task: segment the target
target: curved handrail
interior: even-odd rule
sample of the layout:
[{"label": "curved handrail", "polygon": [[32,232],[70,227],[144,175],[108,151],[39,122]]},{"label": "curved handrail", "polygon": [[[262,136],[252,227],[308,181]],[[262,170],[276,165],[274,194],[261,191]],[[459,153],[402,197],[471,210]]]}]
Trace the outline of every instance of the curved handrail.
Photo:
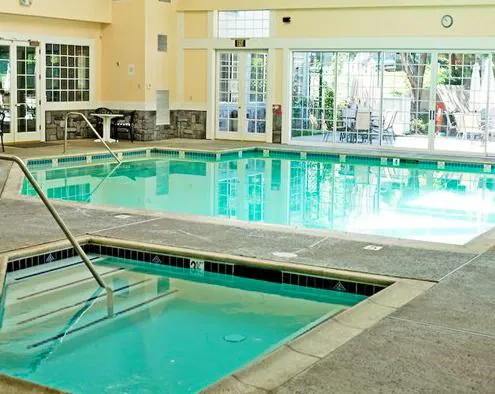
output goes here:
[{"label": "curved handrail", "polygon": [[115,173],[122,163],[121,161],[120,163],[116,164],[114,168],[105,176],[93,190],[94,191],[90,192],[88,197],[85,201],[85,202],[89,202],[90,199],[93,194],[99,189],[101,185]]},{"label": "curved handrail", "polygon": [[97,137],[104,145],[106,148],[112,155],[118,163],[121,163],[121,161],[118,157],[111,149],[108,145],[103,139],[87,118],[83,113],[79,112],[73,112],[75,111],[71,112],[68,112],[65,116],[64,121],[65,125],[64,130],[64,149],[63,153],[66,154],[67,148],[67,134],[68,122],[68,118],[73,115],[78,115],[82,117],[86,122],[90,128]]},{"label": "curved handrail", "polygon": [[17,156],[5,154],[0,154],[0,160],[3,160],[13,162],[17,164],[33,187],[40,198],[60,228],[72,245],[100,287],[106,290],[107,296],[107,300],[108,316],[114,316],[113,307],[113,291],[104,281],[98,273],[88,257],[80,245],[64,222],[35,179],[24,162]]}]

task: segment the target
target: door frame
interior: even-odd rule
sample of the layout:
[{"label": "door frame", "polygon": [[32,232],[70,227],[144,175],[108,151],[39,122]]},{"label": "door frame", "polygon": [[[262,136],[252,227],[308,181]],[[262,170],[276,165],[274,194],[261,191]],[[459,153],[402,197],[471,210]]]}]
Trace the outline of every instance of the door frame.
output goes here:
[{"label": "door frame", "polygon": [[[30,142],[33,141],[39,142],[44,140],[44,134],[42,131],[42,109],[41,90],[42,86],[41,81],[41,44],[38,42],[34,42],[27,40],[13,40],[5,39],[0,41],[0,45],[9,47],[9,60],[11,69],[10,80],[10,133],[4,135],[4,139],[6,143]],[[32,132],[18,133],[18,127],[17,110],[18,106],[17,99],[17,47],[31,47],[36,48],[35,74],[36,110],[36,131]]]},{"label": "door frame", "polygon": [[[264,142],[271,142],[272,136],[272,121],[271,117],[272,97],[272,74],[270,50],[266,49],[231,50],[227,49],[215,50],[215,75],[214,79],[215,83],[214,108],[215,108],[214,121],[214,138],[221,140],[255,141]],[[246,100],[247,76],[247,61],[249,53],[261,53],[266,55],[265,76],[266,89],[265,110],[266,115],[265,122],[265,133],[249,133],[241,128],[247,124],[247,104]],[[237,103],[239,116],[238,117],[238,128],[236,132],[221,132],[218,127],[219,121],[219,92],[220,60],[221,53],[238,53],[238,65],[239,99]]]}]

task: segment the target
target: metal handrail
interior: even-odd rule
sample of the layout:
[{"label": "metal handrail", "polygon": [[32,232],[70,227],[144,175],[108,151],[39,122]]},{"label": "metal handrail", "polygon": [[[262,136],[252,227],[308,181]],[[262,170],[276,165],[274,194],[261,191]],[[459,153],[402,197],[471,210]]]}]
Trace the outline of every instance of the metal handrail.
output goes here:
[{"label": "metal handrail", "polygon": [[107,306],[108,314],[110,317],[114,316],[113,303],[113,291],[104,281],[98,273],[79,243],[68,228],[52,204],[48,199],[36,180],[35,179],[24,162],[17,156],[5,154],[0,154],[0,160],[8,161],[16,163],[20,168],[33,187],[40,198],[46,207],[76,251],[100,287],[106,290],[107,296]]},{"label": "metal handrail", "polygon": [[121,163],[116,164],[114,168],[109,172],[89,194],[85,202],[90,202],[90,199],[93,194],[103,185],[103,183],[113,175],[121,165],[123,163],[119,162]]},{"label": "metal handrail", "polygon": [[73,115],[78,115],[82,117],[86,122],[90,128],[97,137],[104,145],[106,148],[112,155],[118,163],[121,163],[121,161],[118,157],[111,149],[108,145],[103,139],[84,114],[80,112],[69,112],[65,115],[64,142],[64,149],[63,153],[66,154],[67,148],[67,134],[68,122],[68,118]]}]

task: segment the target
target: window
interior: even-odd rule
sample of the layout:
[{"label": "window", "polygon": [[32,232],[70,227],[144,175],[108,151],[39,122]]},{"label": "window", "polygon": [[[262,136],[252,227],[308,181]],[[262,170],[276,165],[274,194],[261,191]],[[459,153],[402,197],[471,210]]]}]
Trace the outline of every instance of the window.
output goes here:
[{"label": "window", "polygon": [[220,11],[218,15],[218,37],[223,38],[256,38],[269,37],[270,33],[270,11],[261,10],[263,11]]},{"label": "window", "polygon": [[78,102],[89,101],[90,97],[90,53],[89,46],[58,44],[46,44],[46,98],[47,102]]}]

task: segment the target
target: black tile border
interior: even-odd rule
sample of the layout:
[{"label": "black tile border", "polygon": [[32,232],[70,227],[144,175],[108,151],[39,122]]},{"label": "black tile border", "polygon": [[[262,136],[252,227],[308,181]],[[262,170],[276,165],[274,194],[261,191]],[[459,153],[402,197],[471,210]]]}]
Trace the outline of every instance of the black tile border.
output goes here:
[{"label": "black tile border", "polygon": [[62,260],[73,257],[77,255],[76,251],[71,247],[69,248],[60,249],[42,254],[10,260],[8,261],[7,266],[7,272],[13,272],[32,267],[49,263],[60,260]]},{"label": "black tile border", "polygon": [[373,295],[384,289],[386,286],[374,284],[349,281],[318,276],[309,275],[284,271],[282,274],[282,284],[286,284],[295,285],[301,287],[315,288],[319,289],[336,291],[355,294],[363,295],[368,297]]},{"label": "black tile border", "polygon": [[[139,250],[89,243],[82,246],[85,252],[102,256],[116,257],[136,261],[185,269],[200,273],[217,273],[230,277],[234,276],[287,285],[294,285],[303,288],[313,288],[325,290],[329,290],[361,295],[369,297],[384,289],[387,285],[360,282],[326,277],[308,274],[284,271],[248,265],[220,262],[201,258],[187,257],[155,252],[148,252]],[[12,272],[76,256],[74,248],[66,248],[55,251],[33,256],[11,260],[7,265],[7,272]],[[199,262],[199,268],[196,267],[195,262]]]}]

